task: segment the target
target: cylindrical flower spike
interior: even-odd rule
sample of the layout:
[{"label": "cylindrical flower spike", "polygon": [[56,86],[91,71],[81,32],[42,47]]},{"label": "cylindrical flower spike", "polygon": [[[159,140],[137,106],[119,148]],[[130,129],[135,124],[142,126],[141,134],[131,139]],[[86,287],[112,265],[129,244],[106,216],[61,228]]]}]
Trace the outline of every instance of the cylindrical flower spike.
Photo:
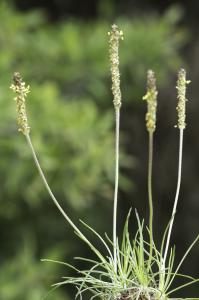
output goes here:
[{"label": "cylindrical flower spike", "polygon": [[109,42],[109,50],[111,66],[112,86],[113,97],[114,97],[113,101],[115,108],[120,108],[121,106],[121,97],[120,82],[119,63],[119,40],[122,39],[123,39],[123,33],[122,31],[118,29],[117,25],[113,24],[115,25],[112,25],[112,29],[110,33],[109,31],[108,33],[110,37]]},{"label": "cylindrical flower spike", "polygon": [[147,105],[146,122],[146,127],[149,133],[150,132],[154,132],[156,128],[156,121],[157,103],[157,98],[158,92],[156,86],[156,80],[154,72],[152,70],[148,70],[147,75],[147,92],[143,99],[147,101]]},{"label": "cylindrical flower spike", "polygon": [[180,69],[178,73],[178,77],[176,89],[177,89],[177,96],[178,100],[177,109],[176,107],[178,114],[178,123],[177,127],[180,129],[185,129],[186,125],[185,118],[186,120],[186,100],[187,102],[186,95],[186,85],[190,83],[190,80],[186,80],[186,72],[184,69]]},{"label": "cylindrical flower spike", "polygon": [[25,86],[25,81],[24,83],[21,76],[19,72],[15,72],[13,76],[13,84],[9,87],[18,95],[13,99],[16,101],[17,105],[17,120],[19,127],[19,131],[20,131],[25,135],[29,134],[30,128],[28,124],[26,109],[26,107],[25,103],[27,95],[30,91],[29,89],[29,85],[27,86]]}]

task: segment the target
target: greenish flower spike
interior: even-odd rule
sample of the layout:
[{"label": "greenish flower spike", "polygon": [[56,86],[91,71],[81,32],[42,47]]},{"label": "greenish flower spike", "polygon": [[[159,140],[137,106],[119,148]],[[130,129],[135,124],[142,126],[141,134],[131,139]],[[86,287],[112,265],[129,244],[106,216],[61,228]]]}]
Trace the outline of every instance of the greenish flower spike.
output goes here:
[{"label": "greenish flower spike", "polygon": [[154,72],[152,70],[148,70],[147,75],[147,92],[143,99],[147,101],[147,105],[146,122],[146,127],[149,132],[154,132],[156,128],[156,121],[157,103],[157,98],[158,92],[156,86],[156,80]]},{"label": "greenish flower spike", "polygon": [[184,69],[180,69],[178,73],[178,77],[176,89],[177,89],[177,96],[178,100],[177,109],[176,107],[178,114],[178,123],[177,127],[180,129],[185,129],[186,125],[185,118],[186,120],[186,100],[187,102],[186,95],[186,85],[190,83],[191,82],[190,80],[186,80],[186,72]]},{"label": "greenish flower spike", "polygon": [[121,97],[120,82],[119,63],[119,40],[122,39],[123,41],[123,33],[122,31],[118,29],[117,25],[113,24],[115,25],[112,25],[112,30],[107,34],[110,36],[109,43],[109,50],[111,66],[112,84],[112,90],[114,98],[113,101],[115,108],[120,108],[121,106]]},{"label": "greenish flower spike", "polygon": [[26,107],[25,103],[27,95],[30,91],[30,87],[25,85],[25,81],[24,83],[21,76],[19,72],[15,72],[13,76],[13,84],[9,87],[18,95],[13,99],[16,101],[17,107],[17,120],[19,127],[19,131],[20,131],[25,135],[29,134],[30,128],[28,124],[26,109]]}]

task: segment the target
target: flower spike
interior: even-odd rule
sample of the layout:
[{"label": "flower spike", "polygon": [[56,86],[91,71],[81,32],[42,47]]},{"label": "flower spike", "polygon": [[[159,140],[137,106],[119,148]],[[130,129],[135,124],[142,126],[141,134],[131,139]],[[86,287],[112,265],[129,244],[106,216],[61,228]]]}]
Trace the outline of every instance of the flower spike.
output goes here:
[{"label": "flower spike", "polygon": [[30,130],[30,128],[28,124],[26,109],[26,107],[25,103],[27,95],[30,91],[30,87],[25,85],[25,82],[23,82],[22,78],[19,72],[15,72],[13,76],[13,84],[9,87],[18,95],[13,99],[16,101],[17,107],[17,120],[19,127],[19,131],[20,131],[25,135],[29,134]]},{"label": "flower spike", "polygon": [[121,98],[120,81],[119,62],[119,40],[122,39],[123,41],[123,33],[122,31],[118,29],[118,26],[114,24],[113,26],[112,24],[112,30],[107,34],[110,36],[109,43],[109,50],[111,66],[112,84],[112,90],[114,98],[113,101],[115,108],[120,108],[121,106]]},{"label": "flower spike", "polygon": [[176,107],[178,114],[178,125],[175,127],[178,127],[180,129],[185,129],[186,125],[185,118],[186,120],[186,100],[187,102],[186,95],[186,86],[191,82],[190,80],[186,80],[186,72],[185,70],[181,68],[178,73],[178,77],[176,89],[177,89],[177,96],[178,100],[177,109]]},{"label": "flower spike", "polygon": [[152,70],[148,70],[147,75],[147,92],[143,99],[147,101],[147,105],[146,122],[146,126],[148,131],[150,132],[154,132],[156,128],[156,120],[157,102],[157,98],[158,92],[156,86],[156,80],[154,72]]}]

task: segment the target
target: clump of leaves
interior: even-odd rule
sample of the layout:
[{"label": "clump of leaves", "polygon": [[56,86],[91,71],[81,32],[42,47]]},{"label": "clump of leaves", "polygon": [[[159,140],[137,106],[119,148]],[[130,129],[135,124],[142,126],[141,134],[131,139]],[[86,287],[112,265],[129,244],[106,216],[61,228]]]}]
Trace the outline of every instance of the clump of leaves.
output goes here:
[{"label": "clump of leaves", "polygon": [[[96,235],[104,245],[107,252],[107,256],[99,256],[99,252],[94,251],[99,260],[92,260],[82,257],[75,257],[76,260],[84,261],[90,264],[90,268],[85,270],[81,270],[68,263],[46,259],[42,261],[60,263],[70,268],[76,272],[75,277],[63,277],[61,281],[53,285],[55,289],[66,284],[74,285],[77,289],[76,297],[82,298],[84,294],[89,293],[91,295],[89,299],[93,299],[97,298],[105,300],[118,300],[127,299],[138,300],[154,300],[158,299],[167,300],[172,293],[198,281],[191,276],[180,274],[179,269],[192,248],[198,240],[198,236],[188,249],[178,265],[174,269],[175,249],[171,247],[167,266],[163,268],[163,252],[166,233],[165,233],[160,251],[158,251],[154,243],[152,244],[153,255],[150,261],[150,267],[148,263],[150,255],[150,244],[144,240],[143,234],[144,228],[144,221],[141,222],[136,211],[136,215],[138,227],[138,231],[133,239],[130,238],[128,226],[130,214],[129,212],[124,228],[121,244],[117,243],[116,249],[117,257],[117,272],[115,272],[115,266],[113,256],[111,252],[112,241],[106,236],[104,240],[100,235],[85,223],[81,222]],[[179,286],[172,290],[170,289],[175,277],[183,277],[189,281]]]},{"label": "clump of leaves", "polygon": [[[177,207],[181,182],[182,157],[183,143],[183,135],[186,124],[185,121],[186,85],[190,82],[186,80],[186,74],[185,70],[181,69],[178,74],[177,88],[178,94],[178,103],[177,107],[178,115],[179,141],[179,153],[178,178],[175,199],[171,219],[163,235],[162,243],[159,251],[155,244],[153,234],[153,209],[152,186],[153,146],[153,137],[156,127],[157,92],[155,75],[152,70],[148,70],[147,83],[147,92],[143,99],[147,101],[146,127],[149,134],[148,187],[149,217],[149,224],[146,228],[143,220],[140,219],[137,212],[135,212],[138,228],[136,235],[133,239],[129,233],[129,225],[130,211],[124,226],[122,241],[120,243],[117,234],[117,210],[118,194],[119,172],[119,145],[121,97],[119,63],[119,43],[123,36],[123,32],[119,30],[117,26],[113,24],[109,37],[113,100],[116,118],[115,145],[115,185],[113,215],[113,239],[110,239],[107,235],[103,238],[91,227],[83,221],[80,222],[97,237],[104,246],[106,253],[102,253],[98,249],[74,223],[61,207],[48,184],[40,165],[30,137],[30,129],[28,122],[26,111],[26,98],[29,91],[29,87],[25,85],[19,73],[14,73],[14,82],[11,87],[17,95],[15,99],[17,103],[18,121],[19,129],[24,135],[30,148],[37,168],[45,186],[50,196],[57,207],[68,223],[72,226],[79,238],[89,246],[96,256],[96,260],[82,257],[75,258],[90,264],[90,268],[85,270],[81,270],[70,264],[63,262],[52,260],[44,260],[64,265],[76,272],[75,276],[63,277],[62,280],[54,285],[54,289],[66,284],[73,284],[77,289],[76,297],[83,299],[83,295],[90,295],[90,300],[96,299],[107,300],[168,300],[173,293],[191,284],[198,282],[199,280],[187,275],[179,273],[180,267],[199,238],[199,234],[195,239],[182,258],[177,267],[174,267],[175,253],[175,248],[170,246],[170,239]],[[176,277],[181,277],[186,278],[187,282],[173,289],[170,287]],[[148,235],[147,239],[144,238],[145,229],[147,229]]]}]

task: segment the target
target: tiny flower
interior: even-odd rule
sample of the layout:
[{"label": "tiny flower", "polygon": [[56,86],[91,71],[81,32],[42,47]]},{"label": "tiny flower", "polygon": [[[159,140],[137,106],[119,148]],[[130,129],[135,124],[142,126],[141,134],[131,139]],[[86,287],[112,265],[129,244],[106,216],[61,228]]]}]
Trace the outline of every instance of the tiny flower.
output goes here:
[{"label": "tiny flower", "polygon": [[15,72],[13,76],[13,85],[12,83],[10,87],[17,95],[14,99],[16,101],[17,107],[17,120],[19,127],[19,131],[20,131],[25,135],[29,134],[30,128],[28,125],[26,109],[25,103],[27,95],[30,91],[30,87],[25,85],[25,81],[24,83],[20,74],[21,73]]},{"label": "tiny flower", "polygon": [[154,132],[156,128],[156,121],[157,103],[157,98],[158,92],[156,86],[156,81],[154,72],[152,70],[148,70],[147,75],[147,92],[143,99],[147,101],[147,105],[146,122],[146,127],[149,132]]},{"label": "tiny flower", "polygon": [[109,37],[110,35],[109,44],[109,49],[111,68],[112,83],[112,87],[113,97],[114,97],[113,101],[115,108],[120,108],[121,106],[121,97],[120,82],[119,63],[119,41],[120,39],[123,40],[123,33],[122,31],[118,29],[117,25],[113,24],[115,25],[112,25],[112,29],[111,32],[108,32]]}]

